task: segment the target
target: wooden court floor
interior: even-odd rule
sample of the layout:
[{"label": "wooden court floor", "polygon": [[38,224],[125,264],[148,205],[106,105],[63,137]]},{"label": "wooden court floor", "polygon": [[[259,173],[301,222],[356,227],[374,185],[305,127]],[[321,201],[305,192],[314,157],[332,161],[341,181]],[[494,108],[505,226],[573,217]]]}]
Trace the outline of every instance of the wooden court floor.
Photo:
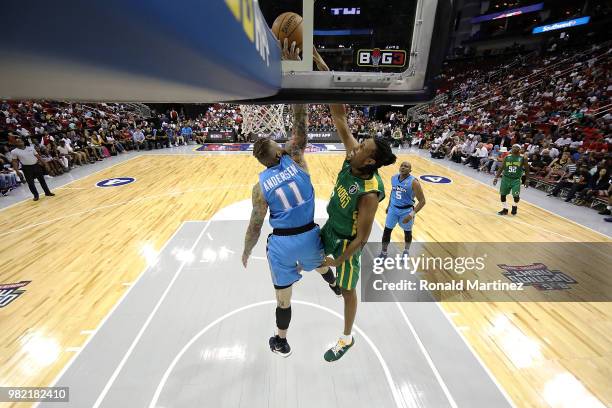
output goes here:
[{"label": "wooden court floor", "polygon": [[[156,155],[139,156],[58,189],[53,199],[42,198],[38,203],[27,201],[0,211],[0,284],[29,281],[24,294],[0,311],[0,386],[48,386],[96,328],[147,265],[147,257],[159,250],[184,221],[208,219],[223,207],[248,198],[261,167],[250,155]],[[612,406],[612,305],[608,303],[482,303],[444,303],[443,308],[480,359],[519,407],[572,406],[572,399]],[[416,220],[414,238],[421,241],[463,242],[610,242],[610,238],[522,201],[519,217],[511,219],[497,216],[498,196],[494,189],[419,157],[401,154],[400,160],[410,160],[414,175],[435,174],[451,178],[453,183],[444,185],[422,183],[428,203]],[[311,154],[307,156],[318,199],[328,199],[343,155]],[[96,181],[114,177],[134,177],[136,182],[117,188],[96,188]],[[380,171],[388,192],[390,176],[397,172],[397,165]],[[382,225],[385,219],[384,206],[380,207],[376,220]],[[403,239],[396,229],[393,240]],[[242,236],[245,231],[227,231]]]}]

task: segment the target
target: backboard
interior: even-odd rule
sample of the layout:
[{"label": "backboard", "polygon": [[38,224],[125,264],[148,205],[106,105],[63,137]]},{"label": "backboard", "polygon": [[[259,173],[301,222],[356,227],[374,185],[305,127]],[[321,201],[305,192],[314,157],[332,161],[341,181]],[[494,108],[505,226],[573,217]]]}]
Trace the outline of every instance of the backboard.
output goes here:
[{"label": "backboard", "polygon": [[[451,20],[453,0],[229,0],[217,1],[181,0],[168,9],[167,2],[159,0],[111,0],[89,3],[76,0],[45,2],[6,0],[3,5],[5,35],[0,38],[0,99],[63,99],[87,101],[164,102],[204,103],[226,101],[255,104],[319,102],[340,102],[369,104],[416,103],[432,99],[434,92],[431,81],[441,65]],[[285,11],[293,11],[303,16],[304,58],[299,62],[280,62],[280,50],[269,27],[277,16]],[[330,72],[314,72],[312,62],[313,46],[317,47],[331,68]]]},{"label": "backboard", "polygon": [[[302,61],[282,61],[282,89],[274,96],[261,99],[259,101],[288,103],[301,101],[318,102],[389,103],[405,103],[425,101],[432,98],[435,91],[430,80],[440,68],[451,22],[452,0],[259,0],[260,9],[269,27],[280,13],[291,11],[303,16],[303,40]],[[312,63],[313,46],[317,49],[330,68],[332,72],[318,72]]]}]

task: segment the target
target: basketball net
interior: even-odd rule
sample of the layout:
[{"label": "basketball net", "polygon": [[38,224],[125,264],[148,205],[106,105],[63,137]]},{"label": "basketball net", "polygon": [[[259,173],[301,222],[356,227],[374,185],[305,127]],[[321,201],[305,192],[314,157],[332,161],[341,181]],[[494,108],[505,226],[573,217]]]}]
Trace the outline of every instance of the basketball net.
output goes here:
[{"label": "basketball net", "polygon": [[251,133],[257,138],[264,137],[269,137],[273,139],[285,139],[286,135],[285,122],[284,118],[285,112],[285,105],[281,104],[277,105],[239,105],[243,119],[242,128],[242,132],[245,136]]}]

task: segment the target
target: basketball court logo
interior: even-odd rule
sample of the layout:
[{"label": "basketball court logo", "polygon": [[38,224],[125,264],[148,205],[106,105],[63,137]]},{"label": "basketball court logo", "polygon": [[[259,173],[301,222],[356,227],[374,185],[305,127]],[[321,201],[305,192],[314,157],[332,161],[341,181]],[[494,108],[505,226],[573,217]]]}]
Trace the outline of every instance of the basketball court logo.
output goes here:
[{"label": "basketball court logo", "polygon": [[21,288],[29,284],[32,281],[20,281],[22,282],[7,284],[0,284],[0,308],[7,306],[25,292],[25,290],[18,290]]},{"label": "basketball court logo", "polygon": [[358,57],[357,64],[360,66],[367,66],[376,67],[380,66],[393,67],[403,67],[406,62],[406,50],[392,50],[375,48],[373,49],[362,49],[358,51]]},{"label": "basketball court logo", "polygon": [[512,282],[517,283],[522,283],[526,286],[532,286],[538,290],[542,291],[555,290],[565,290],[571,288],[570,284],[575,284],[579,282],[562,272],[557,270],[550,270],[544,263],[535,263],[527,265],[515,265],[497,264],[503,270],[502,274]]},{"label": "basketball court logo", "polygon": [[452,180],[446,177],[435,175],[422,175],[421,174],[420,179],[426,182],[436,184],[447,184],[452,182]]},{"label": "basketball court logo", "polygon": [[118,177],[116,178],[112,178],[99,181],[96,185],[98,187],[113,187],[122,186],[131,183],[135,181],[135,178],[127,177]]}]

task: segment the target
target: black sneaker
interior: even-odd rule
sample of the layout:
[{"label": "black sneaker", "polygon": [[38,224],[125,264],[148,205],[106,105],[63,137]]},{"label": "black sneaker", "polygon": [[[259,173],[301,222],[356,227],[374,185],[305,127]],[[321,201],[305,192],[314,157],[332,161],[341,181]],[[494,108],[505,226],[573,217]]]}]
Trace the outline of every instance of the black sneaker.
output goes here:
[{"label": "black sneaker", "polygon": [[330,283],[329,286],[330,288],[334,293],[337,297],[342,297],[342,293],[341,289],[337,283],[333,286]]},{"label": "black sneaker", "polygon": [[287,338],[280,338],[277,334],[269,339],[269,345],[272,352],[281,356],[286,357],[290,356],[292,352],[290,347],[286,339]]},{"label": "black sneaker", "polygon": [[56,196],[55,195],[55,193],[50,193],[48,194],[44,194],[48,197]]},{"label": "black sneaker", "polygon": [[610,210],[606,208],[607,209],[603,209],[603,210],[598,212],[598,214],[603,215],[611,215],[611,211]]},{"label": "black sneaker", "polygon": [[508,209],[505,208],[503,209],[496,214],[500,215],[507,215],[508,213]]},{"label": "black sneaker", "polygon": [[517,213],[517,208],[516,206],[512,206],[511,213],[511,215],[516,215]]}]

